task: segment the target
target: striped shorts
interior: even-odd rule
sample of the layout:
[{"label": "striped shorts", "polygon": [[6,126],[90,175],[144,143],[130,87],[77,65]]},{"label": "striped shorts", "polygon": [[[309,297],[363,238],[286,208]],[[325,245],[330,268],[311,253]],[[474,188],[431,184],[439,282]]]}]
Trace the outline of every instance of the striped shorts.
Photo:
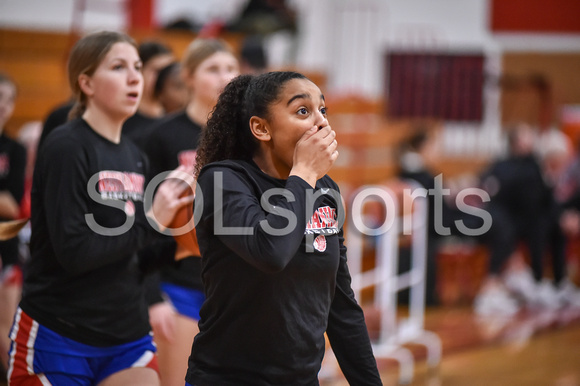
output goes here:
[{"label": "striped shorts", "polygon": [[83,344],[65,337],[41,325],[18,308],[10,334],[11,344],[9,355],[8,379],[10,385],[96,385],[110,375],[128,368],[139,367],[151,368],[157,371],[157,364],[156,349],[152,341],[152,336],[148,335],[134,342],[108,347],[97,347]]}]

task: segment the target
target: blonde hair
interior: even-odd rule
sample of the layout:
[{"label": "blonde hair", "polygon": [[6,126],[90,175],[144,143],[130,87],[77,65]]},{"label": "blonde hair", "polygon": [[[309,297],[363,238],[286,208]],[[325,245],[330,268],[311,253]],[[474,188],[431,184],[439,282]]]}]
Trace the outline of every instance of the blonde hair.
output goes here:
[{"label": "blonde hair", "polygon": [[69,114],[69,119],[79,118],[86,109],[86,96],[82,91],[78,82],[79,76],[83,74],[91,76],[95,71],[115,43],[124,42],[132,45],[137,48],[135,41],[128,35],[120,32],[110,31],[103,31],[90,34],[82,38],[73,46],[68,63],[68,76],[69,84],[71,88],[75,103]]},{"label": "blonde hair", "polygon": [[227,52],[235,56],[234,52],[230,45],[223,40],[218,38],[197,38],[190,43],[183,55],[181,64],[184,71],[189,74],[192,74],[203,61],[212,55],[218,52]]}]

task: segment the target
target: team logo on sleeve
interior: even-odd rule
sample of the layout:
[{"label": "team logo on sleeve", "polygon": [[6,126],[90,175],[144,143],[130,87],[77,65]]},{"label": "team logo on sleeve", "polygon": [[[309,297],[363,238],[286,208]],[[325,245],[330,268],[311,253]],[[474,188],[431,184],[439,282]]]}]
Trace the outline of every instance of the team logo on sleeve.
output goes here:
[{"label": "team logo on sleeve", "polygon": [[339,233],[338,225],[336,209],[329,206],[323,206],[325,207],[320,207],[316,210],[307,224],[305,234],[309,234],[330,235]]}]

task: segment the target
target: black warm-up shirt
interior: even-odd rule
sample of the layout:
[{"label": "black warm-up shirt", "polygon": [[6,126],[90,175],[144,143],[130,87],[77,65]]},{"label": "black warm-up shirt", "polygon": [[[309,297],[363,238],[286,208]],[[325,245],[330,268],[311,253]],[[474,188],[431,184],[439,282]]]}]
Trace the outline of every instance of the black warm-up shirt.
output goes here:
[{"label": "black warm-up shirt", "polygon": [[143,197],[146,186],[147,162],[143,154],[133,142],[124,137],[116,144],[99,135],[83,119],[76,119],[54,130],[40,149],[34,174],[31,196],[31,257],[26,267],[21,308],[38,322],[64,336],[89,345],[108,346],[134,341],[149,333],[148,313],[144,297],[142,268],[136,254],[137,250],[159,235],[146,220],[143,208]]},{"label": "black warm-up shirt", "polygon": [[156,118],[147,116],[137,111],[134,115],[128,118],[124,123],[122,131],[124,135],[132,140],[138,147],[144,151],[149,136],[155,124],[161,120],[161,118]]},{"label": "black warm-up shirt", "polygon": [[[341,219],[342,207],[338,186],[327,176],[318,181],[314,190],[301,178],[294,176],[282,181],[266,175],[253,162],[223,161],[207,165],[200,174],[196,203],[203,209],[196,229],[202,257],[202,275],[206,297],[200,313],[199,334],[195,337],[186,380],[194,385],[315,385],[325,350],[324,332],[326,332],[344,374],[352,385],[381,385],[362,311],[355,299],[347,266]],[[264,210],[262,200],[270,204]]]},{"label": "black warm-up shirt", "polygon": [[[134,115],[130,117],[124,122],[122,131],[124,135],[132,140],[143,150],[148,136],[153,126],[159,119],[157,118],[149,117],[137,111]],[[38,147],[40,147],[51,132],[59,126],[66,123],[68,120],[68,116],[75,103],[72,102],[67,102],[53,110],[46,119],[43,125],[43,129],[39,140]]]},{"label": "black warm-up shirt", "polygon": [[538,219],[538,213],[547,213],[551,204],[551,192],[543,177],[540,165],[533,155],[515,156],[495,162],[483,175],[482,180],[485,188],[490,190],[491,200],[487,207],[493,208],[498,207],[515,217],[521,219],[523,224],[527,224]]},{"label": "black warm-up shirt", "polygon": [[[145,149],[150,161],[152,178],[160,173],[173,170],[182,165],[195,165],[196,151],[201,133],[201,127],[190,119],[184,111],[170,115],[163,119],[154,126],[151,133],[147,139]],[[161,268],[161,280],[167,282],[185,287],[199,290],[203,288],[201,281],[201,262],[199,256],[191,256],[170,263]],[[175,248],[168,248],[166,242],[164,248],[157,248],[157,252],[174,256]]]}]

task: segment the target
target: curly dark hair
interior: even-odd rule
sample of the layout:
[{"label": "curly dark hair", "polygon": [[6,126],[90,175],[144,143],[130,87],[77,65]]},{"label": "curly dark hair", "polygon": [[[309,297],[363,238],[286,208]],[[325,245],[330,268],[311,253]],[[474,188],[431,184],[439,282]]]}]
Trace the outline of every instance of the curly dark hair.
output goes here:
[{"label": "curly dark hair", "polygon": [[196,177],[202,168],[209,163],[228,159],[251,160],[259,145],[258,141],[251,132],[249,125],[249,119],[253,116],[269,119],[269,109],[271,105],[278,101],[281,91],[286,83],[293,79],[308,79],[302,74],[291,71],[274,71],[255,76],[249,75],[241,75],[233,79],[222,92],[202,134],[197,151],[195,173]]}]

